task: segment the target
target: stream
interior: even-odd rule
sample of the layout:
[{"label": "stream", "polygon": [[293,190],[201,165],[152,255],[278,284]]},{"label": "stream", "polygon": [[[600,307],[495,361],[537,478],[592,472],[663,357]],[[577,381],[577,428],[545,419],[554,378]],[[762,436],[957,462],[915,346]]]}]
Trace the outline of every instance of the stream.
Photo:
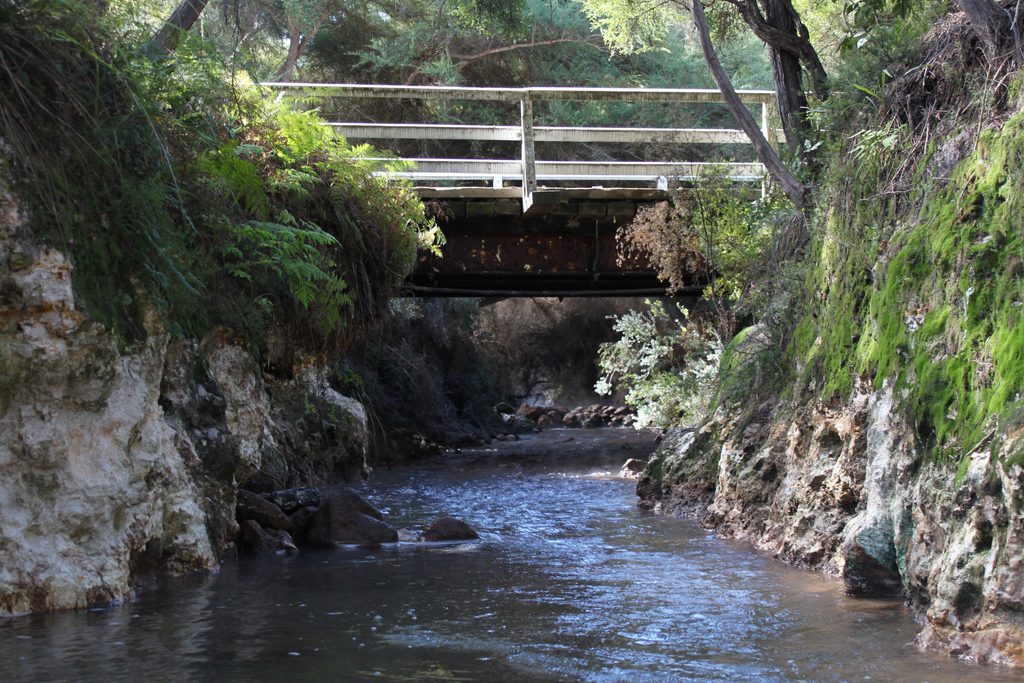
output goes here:
[{"label": "stream", "polygon": [[1007,670],[971,665],[917,650],[912,643],[919,627],[900,602],[848,598],[837,580],[786,566],[742,545],[723,540],[690,522],[638,511],[633,482],[615,477],[626,457],[647,457],[652,437],[627,430],[559,430],[442,456],[414,466],[379,472],[360,490],[400,528],[420,529],[442,513],[465,519],[481,533],[481,541],[458,544],[402,544],[374,549],[305,550],[298,556],[226,562],[218,574],[164,580],[123,607],[0,620],[0,681],[254,681],[258,680],[523,681],[572,680],[603,681],[908,681],[1019,680]]}]

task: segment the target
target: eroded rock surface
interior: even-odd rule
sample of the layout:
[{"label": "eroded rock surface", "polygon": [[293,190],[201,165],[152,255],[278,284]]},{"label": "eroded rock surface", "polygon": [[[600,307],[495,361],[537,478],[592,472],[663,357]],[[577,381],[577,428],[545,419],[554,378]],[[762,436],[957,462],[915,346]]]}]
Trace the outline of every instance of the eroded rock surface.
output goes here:
[{"label": "eroded rock surface", "polygon": [[71,288],[70,265],[59,252],[37,246],[24,236],[24,219],[11,195],[0,187],[0,511],[0,615],[107,603],[130,596],[132,576],[151,561],[177,571],[214,567],[216,560],[198,490],[158,401],[168,336],[156,331],[129,351],[120,351],[111,335],[76,310]]},{"label": "eroded rock surface", "polygon": [[[146,320],[147,339],[127,345],[75,308],[70,264],[60,252],[40,245],[30,234],[24,212],[6,184],[5,169],[0,162],[0,616],[105,604],[131,597],[135,580],[150,573],[212,570],[223,556],[233,553],[241,532],[236,519],[236,492],[240,484],[270,490],[366,474],[367,418],[361,405],[333,390],[320,376],[299,374],[295,379],[268,379],[244,347],[228,332],[220,329],[203,340],[171,339],[155,315]],[[311,515],[287,517],[267,501],[243,495],[243,506],[271,505],[257,523],[249,512],[241,516],[247,528],[241,539],[254,552],[292,552],[295,546],[287,529],[304,532]],[[293,491],[299,513],[307,502]]]}]

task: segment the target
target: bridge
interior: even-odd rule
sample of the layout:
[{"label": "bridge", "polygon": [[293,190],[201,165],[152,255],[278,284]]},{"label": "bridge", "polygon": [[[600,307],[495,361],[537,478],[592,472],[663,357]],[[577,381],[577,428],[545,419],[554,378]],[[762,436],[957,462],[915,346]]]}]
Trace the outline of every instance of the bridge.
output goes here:
[{"label": "bridge", "polygon": [[[512,120],[504,125],[359,121],[331,121],[327,124],[346,139],[372,141],[377,146],[444,143],[446,156],[400,156],[372,159],[397,170],[381,171],[388,176],[409,179],[439,223],[447,239],[442,258],[422,252],[403,292],[415,296],[613,296],[665,294],[650,263],[618,259],[616,229],[631,221],[640,207],[668,199],[670,185],[686,184],[713,172],[744,184],[764,183],[764,166],[753,161],[637,160],[620,159],[574,160],[538,158],[537,145],[555,147],[561,152],[576,147],[594,157],[592,146],[654,144],[671,149],[726,145],[729,150],[743,149],[751,144],[741,129],[726,128],[575,127],[534,125],[535,103],[600,102],[653,103],[692,108],[723,103],[719,90],[695,89],[534,87],[521,88],[295,83],[263,83],[279,92],[325,102],[334,97],[356,102],[370,100],[410,100],[446,104],[456,101],[503,103]],[[739,91],[742,101],[759,112],[762,130],[774,145],[781,136],[775,121],[775,94],[771,91]],[[489,152],[514,145],[514,153],[477,159],[467,154],[451,156],[451,151]],[[691,290],[699,292],[700,282],[695,278]]]}]

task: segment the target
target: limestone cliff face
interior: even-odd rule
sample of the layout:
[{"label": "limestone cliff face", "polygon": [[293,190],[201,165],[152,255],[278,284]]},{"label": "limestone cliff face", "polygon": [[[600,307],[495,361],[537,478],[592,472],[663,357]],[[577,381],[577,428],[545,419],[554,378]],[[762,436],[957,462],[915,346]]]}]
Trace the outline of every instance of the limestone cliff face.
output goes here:
[{"label": "limestone cliff face", "polygon": [[[31,238],[24,213],[0,174],[0,616],[108,603],[130,597],[134,582],[145,573],[212,569],[232,549],[238,529],[234,519],[236,487],[248,481],[270,488],[355,476],[365,471],[366,417],[361,406],[308,377],[267,383],[250,355],[223,332],[202,341],[170,339],[156,319],[148,321],[148,340],[126,350],[104,329],[75,308],[70,265],[60,252],[39,245]],[[331,419],[314,420],[294,406],[299,401]]]},{"label": "limestone cliff face", "polygon": [[208,537],[196,489],[158,402],[167,337],[154,333],[142,347],[121,353],[112,337],[75,310],[69,265],[59,252],[37,246],[26,237],[24,217],[10,192],[0,193],[0,281],[3,287],[0,314],[0,599],[0,614],[109,602],[129,595],[133,559],[148,547],[158,546],[167,566],[180,569],[213,567],[216,559]]},{"label": "limestone cliff face", "polygon": [[959,474],[947,464],[936,464],[919,448],[911,428],[900,415],[890,385],[879,391],[860,386],[844,405],[800,410],[791,406],[763,406],[760,414],[741,420],[722,411],[696,431],[671,434],[637,486],[644,505],[666,512],[692,515],[725,534],[748,540],[785,560],[840,575],[853,595],[901,594],[925,616],[920,643],[969,658],[1024,665],[1024,471],[1018,464],[1006,466],[984,449],[972,454],[966,471]]}]

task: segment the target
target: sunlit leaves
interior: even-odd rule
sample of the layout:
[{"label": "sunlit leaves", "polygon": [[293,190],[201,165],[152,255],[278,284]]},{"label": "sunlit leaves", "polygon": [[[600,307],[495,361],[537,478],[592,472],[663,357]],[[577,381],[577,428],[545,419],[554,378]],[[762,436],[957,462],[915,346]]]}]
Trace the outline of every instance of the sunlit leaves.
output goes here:
[{"label": "sunlit leaves", "polygon": [[599,363],[602,374],[594,387],[598,394],[609,394],[617,388],[625,389],[625,402],[637,408],[637,429],[653,427],[665,429],[681,423],[695,423],[704,417],[713,399],[723,345],[715,332],[696,323],[685,308],[677,307],[672,316],[660,301],[646,301],[647,308],[635,310],[613,318],[618,340],[599,346]]},{"label": "sunlit leaves", "polygon": [[628,54],[654,49],[662,44],[670,25],[677,15],[678,9],[674,3],[663,0],[582,0],[583,10],[595,28],[599,29],[607,45],[615,51]]}]

